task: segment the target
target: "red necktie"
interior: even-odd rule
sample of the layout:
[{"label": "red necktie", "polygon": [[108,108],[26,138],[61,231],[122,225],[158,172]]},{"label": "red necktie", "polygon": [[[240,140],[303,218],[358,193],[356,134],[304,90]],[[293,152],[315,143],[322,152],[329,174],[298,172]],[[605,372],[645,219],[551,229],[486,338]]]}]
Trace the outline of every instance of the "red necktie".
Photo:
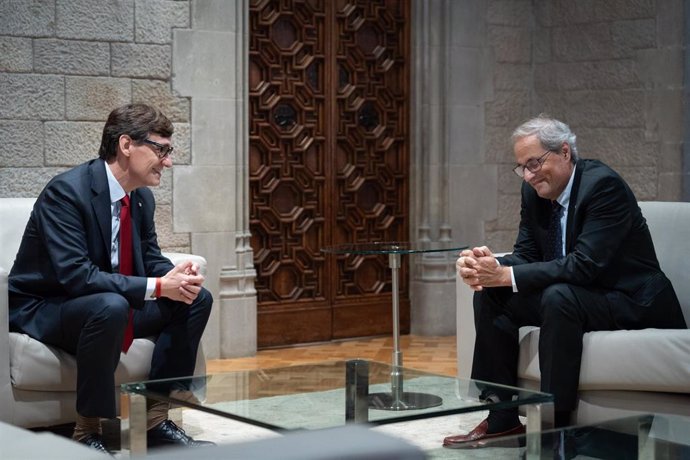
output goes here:
[{"label": "red necktie", "polygon": [[[132,234],[130,208],[130,200],[127,194],[121,201],[119,240],[119,273],[125,275],[133,275],[132,246]],[[133,321],[133,311],[130,307],[128,323],[126,328],[122,345],[122,351],[126,353],[134,340]]]}]

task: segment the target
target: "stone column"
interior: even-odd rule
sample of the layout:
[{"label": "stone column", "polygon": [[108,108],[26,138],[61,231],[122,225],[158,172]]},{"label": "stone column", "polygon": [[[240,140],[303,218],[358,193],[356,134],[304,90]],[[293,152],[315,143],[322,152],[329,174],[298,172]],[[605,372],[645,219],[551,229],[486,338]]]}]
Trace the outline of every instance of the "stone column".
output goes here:
[{"label": "stone column", "polygon": [[[412,184],[411,239],[418,244],[433,242],[450,242],[473,245],[483,240],[483,222],[496,196],[496,180],[495,167],[487,169],[483,164],[484,107],[490,80],[487,76],[485,33],[486,7],[483,1],[454,2],[450,0],[414,0],[413,5],[413,58],[412,81],[413,98],[411,122],[412,146],[411,158]],[[413,334],[428,335],[455,335],[455,264],[457,252],[410,255],[411,279],[411,329]]]},{"label": "stone column", "polygon": [[215,308],[203,338],[207,358],[225,358],[253,355],[256,351],[256,292],[254,288],[255,273],[250,242],[248,211],[248,159],[247,106],[248,20],[249,8],[247,0],[226,1],[194,0],[192,4],[192,28],[174,30],[173,59],[173,88],[182,95],[191,97],[192,113],[192,165],[174,168],[173,223],[176,232],[192,232],[192,251],[206,257],[208,261],[207,286],[213,291]]}]

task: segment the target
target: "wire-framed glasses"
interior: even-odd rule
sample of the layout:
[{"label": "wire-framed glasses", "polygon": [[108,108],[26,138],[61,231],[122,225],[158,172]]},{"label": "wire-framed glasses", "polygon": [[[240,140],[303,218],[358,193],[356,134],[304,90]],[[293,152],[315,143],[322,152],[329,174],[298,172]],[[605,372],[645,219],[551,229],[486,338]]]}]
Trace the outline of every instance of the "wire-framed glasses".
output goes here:
[{"label": "wire-framed glasses", "polygon": [[519,178],[524,178],[525,170],[526,169],[532,173],[536,173],[540,170],[548,155],[554,151],[548,148],[539,158],[533,158],[529,160],[523,165],[517,165],[514,169],[513,167],[513,171]]}]

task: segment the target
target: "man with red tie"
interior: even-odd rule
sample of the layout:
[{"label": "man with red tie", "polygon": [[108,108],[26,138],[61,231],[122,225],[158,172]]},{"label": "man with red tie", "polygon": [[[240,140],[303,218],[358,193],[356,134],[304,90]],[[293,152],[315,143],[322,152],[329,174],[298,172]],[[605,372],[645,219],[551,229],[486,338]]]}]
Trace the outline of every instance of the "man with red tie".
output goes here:
[{"label": "man with red tie", "polygon": [[[175,266],[161,254],[154,225],[155,200],[149,186],[159,186],[164,168],[171,168],[173,124],[159,109],[143,104],[131,104],[112,110],[105,125],[98,157],[54,177],[39,195],[26,228],[9,280],[10,328],[75,355],[77,363],[77,420],[72,439],[107,453],[101,437],[100,418],[116,418],[114,373],[122,352],[126,353],[134,337],[157,336],[149,376],[152,380],[193,375],[199,343],[211,311],[213,296],[202,286],[204,279],[193,262],[184,262]],[[168,404],[158,402],[148,406],[148,446],[174,445],[197,446],[211,443],[194,440],[167,418]]]}]

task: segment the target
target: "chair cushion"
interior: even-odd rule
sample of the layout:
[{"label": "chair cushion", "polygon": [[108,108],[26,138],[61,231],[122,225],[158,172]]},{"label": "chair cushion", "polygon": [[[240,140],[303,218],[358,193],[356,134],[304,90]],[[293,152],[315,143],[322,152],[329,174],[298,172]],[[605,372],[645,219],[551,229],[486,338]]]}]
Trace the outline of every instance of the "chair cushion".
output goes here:
[{"label": "chair cushion", "polygon": [[[11,332],[9,336],[10,342],[10,371],[13,386],[18,389],[40,391],[59,391],[74,392],[76,388],[76,360],[74,356],[60,349],[46,345],[24,334]],[[149,374],[151,357],[155,343],[149,338],[140,338],[135,340],[127,354],[121,354],[121,358],[115,374],[116,385],[133,381],[146,380]]]},{"label": "chair cushion", "polygon": [[[584,334],[583,341],[583,354],[579,390],[621,390],[690,393],[690,330],[644,329],[637,330],[597,331]],[[522,327],[520,331],[520,354],[518,374],[521,379],[540,380],[538,355],[539,327]]]},{"label": "chair cushion", "polygon": [[0,234],[0,266],[9,271],[13,264],[28,220],[36,198],[2,198],[2,204],[0,207]]},{"label": "chair cushion", "polygon": [[645,217],[654,243],[655,249],[661,268],[672,283],[677,295],[684,313],[686,323],[690,328],[690,284],[688,280],[688,273],[690,269],[690,240],[687,229],[690,228],[690,203],[682,202],[638,202]]}]

